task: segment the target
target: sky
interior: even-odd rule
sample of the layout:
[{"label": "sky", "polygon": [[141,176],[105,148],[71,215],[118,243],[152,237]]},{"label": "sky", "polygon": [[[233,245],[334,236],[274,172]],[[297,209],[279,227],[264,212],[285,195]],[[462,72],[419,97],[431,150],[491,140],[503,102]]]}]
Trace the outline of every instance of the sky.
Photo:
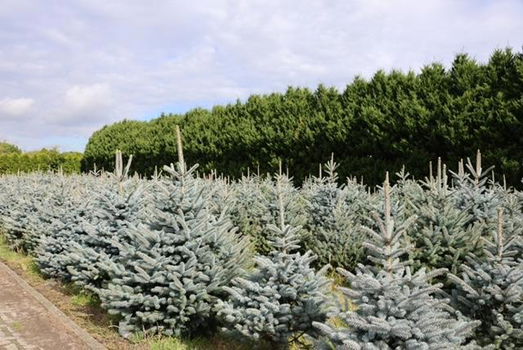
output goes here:
[{"label": "sky", "polygon": [[203,0],[197,1],[119,0],[1,0],[0,13],[0,140],[15,143],[27,151],[47,147],[57,147],[63,151],[82,151],[91,133],[107,124],[124,119],[147,120],[157,117],[162,113],[182,113],[196,107],[209,108],[216,104],[231,103],[255,93],[284,92],[289,85],[316,88],[319,83],[343,89],[357,75],[370,78],[378,69],[420,70],[426,64],[437,62],[449,65],[457,53],[467,53],[479,61],[485,62],[494,50],[509,47],[521,52],[523,44],[523,0],[273,0]]}]

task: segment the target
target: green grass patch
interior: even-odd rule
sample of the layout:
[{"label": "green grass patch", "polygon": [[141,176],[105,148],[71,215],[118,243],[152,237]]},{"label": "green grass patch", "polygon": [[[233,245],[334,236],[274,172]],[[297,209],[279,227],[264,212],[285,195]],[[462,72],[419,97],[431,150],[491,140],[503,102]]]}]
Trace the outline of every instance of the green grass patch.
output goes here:
[{"label": "green grass patch", "polygon": [[11,327],[17,331],[18,331],[22,330],[24,326],[23,325],[21,322],[17,321],[11,324]]},{"label": "green grass patch", "polygon": [[27,255],[11,250],[4,235],[0,233],[0,260],[13,264],[24,271],[34,276],[41,276],[41,274],[36,263],[33,258]]},{"label": "green grass patch", "polygon": [[98,297],[94,295],[83,291],[78,294],[72,296],[71,301],[74,305],[79,306],[86,307],[84,306],[98,307],[100,304]]},{"label": "green grass patch", "polygon": [[191,350],[210,349],[210,341],[205,339],[184,340],[179,338],[174,338],[166,338],[154,340],[154,339],[149,340],[146,342],[150,344],[151,350]]},{"label": "green grass patch", "polygon": [[148,335],[141,333],[134,335],[130,340],[135,344],[140,345],[152,350],[206,350],[210,349],[217,350],[227,350],[231,349],[240,350],[249,350],[253,347],[242,343],[236,342],[235,340],[222,336],[218,335],[208,338],[199,337],[199,338],[188,339],[177,337],[168,337],[156,335]]}]

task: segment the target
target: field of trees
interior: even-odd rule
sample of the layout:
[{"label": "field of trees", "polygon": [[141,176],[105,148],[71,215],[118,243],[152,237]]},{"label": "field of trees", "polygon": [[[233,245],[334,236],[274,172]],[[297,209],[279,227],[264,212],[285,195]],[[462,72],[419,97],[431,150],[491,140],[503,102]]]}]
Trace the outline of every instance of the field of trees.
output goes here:
[{"label": "field of trees", "polygon": [[374,189],[355,180],[338,178],[336,162],[329,161],[318,176],[308,177],[299,188],[281,171],[268,178],[252,174],[235,181],[220,177],[198,175],[196,166],[188,167],[181,152],[178,160],[149,179],[131,176],[119,152],[115,172],[72,175],[41,173],[0,177],[0,224],[11,248],[32,255],[44,275],[79,285],[94,294],[104,309],[114,316],[121,336],[129,338],[138,333],[190,338],[223,334],[256,347],[275,348],[426,349],[468,347],[472,348],[515,349],[523,347],[523,193],[492,181],[491,170],[483,168],[479,152],[476,161],[461,162],[457,173],[449,172],[442,162],[434,164],[434,171],[423,180],[412,180],[404,170],[393,177],[397,183],[391,187],[388,180]]},{"label": "field of trees", "polygon": [[478,63],[466,55],[457,55],[450,69],[438,64],[427,65],[418,73],[378,72],[370,79],[357,78],[342,91],[320,85],[314,92],[305,88],[290,88],[284,93],[251,96],[246,101],[206,110],[197,108],[183,115],[164,115],[148,122],[127,120],[107,126],[92,134],[84,154],[51,150],[24,153],[14,145],[0,142],[0,234],[12,250],[29,256],[43,276],[77,286],[109,314],[122,339],[155,336],[178,340],[223,338],[228,348],[295,349],[523,349],[523,54],[509,49],[495,51],[487,63]]}]

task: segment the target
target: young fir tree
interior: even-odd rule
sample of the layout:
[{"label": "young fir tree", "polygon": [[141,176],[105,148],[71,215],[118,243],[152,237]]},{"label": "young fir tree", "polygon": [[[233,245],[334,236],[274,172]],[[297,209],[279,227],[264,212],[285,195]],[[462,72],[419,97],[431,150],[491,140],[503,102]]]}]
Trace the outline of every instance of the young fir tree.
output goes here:
[{"label": "young fir tree", "polygon": [[84,193],[79,192],[77,188],[72,188],[66,184],[62,191],[55,193],[47,215],[51,218],[51,224],[48,231],[44,232],[40,239],[40,244],[37,250],[36,259],[40,270],[47,276],[60,279],[67,281],[71,281],[71,274],[68,269],[72,262],[69,255],[71,248],[75,242],[82,245],[84,240],[90,235],[94,235],[92,223],[96,221],[93,217],[92,203],[90,198]]},{"label": "young fir tree", "polygon": [[256,251],[264,251],[268,249],[264,231],[268,221],[270,221],[270,215],[263,194],[262,187],[265,187],[265,181],[257,176],[249,175],[243,177],[237,182],[232,185],[233,199],[229,213],[234,226],[239,227],[239,233],[250,238]]},{"label": "young fir tree", "polygon": [[523,260],[523,193],[519,193],[511,189],[503,188],[502,193],[504,199],[503,204],[504,215],[505,221],[503,230],[507,238],[513,240],[513,250],[517,253],[514,257],[515,260]]},{"label": "young fir tree", "polygon": [[279,227],[271,224],[268,228],[273,232],[271,242],[273,249],[268,256],[258,255],[255,259],[255,266],[253,270],[246,272],[244,277],[239,277],[233,280],[233,286],[225,288],[229,295],[229,300],[220,303],[220,309],[219,314],[226,326],[226,330],[247,340],[258,341],[273,348],[287,348],[290,342],[296,341],[305,333],[312,335],[316,334],[316,329],[312,326],[313,321],[323,322],[327,317],[328,305],[326,296],[328,281],[323,275],[326,268],[317,273],[310,265],[315,258],[311,251],[302,254],[296,251],[299,247],[298,243],[297,228],[285,224],[285,213],[286,202],[291,198],[287,196],[285,187],[281,186],[281,174],[276,181],[277,185],[278,205],[280,210]]},{"label": "young fir tree", "polygon": [[109,272],[105,270],[107,260],[118,259],[119,249],[113,242],[128,239],[125,231],[144,220],[143,213],[147,195],[141,182],[128,176],[132,160],[130,155],[125,169],[121,151],[116,151],[115,171],[108,178],[100,181],[93,199],[93,209],[98,222],[88,231],[88,235],[80,242],[72,241],[68,249],[69,264],[67,268],[72,280],[83,287],[94,291],[109,281]]},{"label": "young fir tree", "polygon": [[127,228],[122,233],[128,237],[112,243],[118,248],[118,256],[104,262],[108,265],[103,267],[108,272],[111,282],[96,290],[104,306],[110,313],[120,315],[119,331],[125,338],[136,332],[157,333],[167,335],[186,335],[203,334],[212,331],[215,321],[215,309],[217,301],[224,295],[223,289],[239,272],[246,260],[247,242],[238,238],[233,227],[225,215],[215,216],[210,213],[208,200],[211,195],[194,176],[195,166],[187,170],[178,138],[179,161],[176,168],[172,165],[163,169],[171,176],[157,184],[155,203],[147,213],[149,219],[143,224]]},{"label": "young fir tree", "polygon": [[385,203],[383,220],[379,215],[374,215],[380,230],[376,232],[369,229],[370,240],[364,244],[370,254],[368,258],[373,264],[368,266],[359,265],[355,274],[342,269],[337,270],[347,278],[350,288],[339,288],[354,306],[345,305],[342,310],[335,315],[346,326],[339,328],[323,323],[314,323],[326,336],[317,345],[322,348],[381,350],[388,349],[447,349],[456,348],[463,344],[470,332],[479,322],[468,322],[458,319],[448,304],[448,300],[435,298],[440,291],[441,284],[430,284],[432,278],[445,272],[443,268],[427,272],[423,268],[415,272],[408,265],[400,260],[406,249],[402,245],[402,236],[412,219],[407,220],[397,228],[391,215],[390,187],[387,180],[384,186]]},{"label": "young fir tree", "polygon": [[454,185],[452,197],[456,203],[457,208],[470,214],[471,222],[486,221],[496,217],[496,209],[502,204],[498,194],[495,190],[494,186],[489,186],[490,175],[494,167],[490,167],[486,170],[482,168],[482,156],[478,149],[475,167],[468,157],[466,165],[464,165],[463,161],[459,161],[457,174],[452,172]]},{"label": "young fir tree", "polygon": [[231,207],[234,207],[236,198],[234,188],[231,184],[230,180],[224,177],[215,179],[200,178],[200,181],[203,182],[202,186],[208,187],[208,191],[212,193],[209,204],[210,204],[209,210],[215,215],[219,215],[224,212],[228,213],[229,218],[231,218]]},{"label": "young fir tree", "polygon": [[0,216],[2,233],[5,237],[10,248],[16,251],[21,251],[25,250],[25,228],[24,219],[30,212],[26,210],[24,205],[22,204],[25,200],[25,194],[24,187],[25,183],[24,178],[15,176],[3,176],[2,178],[0,192]]},{"label": "young fir tree", "polygon": [[[230,214],[234,224],[239,227],[239,230],[242,234],[250,236],[257,252],[261,254],[267,254],[272,250],[271,239],[274,232],[268,228],[271,225],[278,225],[278,219],[280,215],[275,181],[270,178],[262,178],[259,176],[252,176],[249,174],[234,185],[235,197],[235,201]],[[292,183],[292,178],[282,175],[278,179],[280,188],[284,188],[288,199],[285,204],[285,218],[286,222],[295,227],[303,227],[305,222],[305,216],[303,215],[304,201],[299,191]],[[302,232],[297,233],[301,236]]]},{"label": "young fir tree", "polygon": [[0,211],[5,235],[9,244],[12,249],[34,255],[40,241],[40,237],[42,233],[48,231],[50,223],[49,217],[43,214],[43,208],[49,205],[48,200],[48,193],[52,193],[55,189],[51,180],[55,177],[59,179],[59,175],[38,173],[27,176],[15,176],[11,177],[3,193],[4,198],[4,204]]},{"label": "young fir tree", "polygon": [[461,264],[465,262],[465,258],[470,252],[481,253],[481,245],[480,238],[486,227],[482,220],[473,218],[471,213],[463,208],[460,203],[456,203],[454,189],[449,186],[446,168],[438,158],[437,174],[434,178],[431,173],[429,178],[412,186],[410,190],[405,192],[405,198],[408,204],[408,211],[415,214],[417,218],[416,222],[407,229],[406,237],[413,246],[408,252],[414,268],[426,267],[428,269],[446,268],[455,274]]},{"label": "young fir tree", "polygon": [[493,241],[486,240],[485,254],[487,259],[481,259],[471,254],[467,264],[462,265],[460,277],[450,274],[448,278],[456,284],[453,293],[453,299],[458,308],[468,317],[481,321],[481,326],[476,329],[475,337],[481,345],[494,349],[523,349],[523,261],[514,259],[517,255],[522,256],[515,245],[517,236],[521,237],[523,230],[507,239],[504,230],[503,210],[499,210],[497,231],[493,232]]},{"label": "young fir tree", "polygon": [[364,258],[364,251],[362,245],[364,235],[361,229],[363,213],[367,210],[367,193],[361,185],[349,180],[346,185],[338,186],[337,165],[332,158],[325,166],[327,177],[322,176],[320,169],[320,176],[310,179],[304,183],[301,192],[306,201],[307,222],[302,235],[302,239],[305,249],[311,250],[317,257],[316,264],[322,266],[329,264],[334,267],[340,267],[351,269]]}]

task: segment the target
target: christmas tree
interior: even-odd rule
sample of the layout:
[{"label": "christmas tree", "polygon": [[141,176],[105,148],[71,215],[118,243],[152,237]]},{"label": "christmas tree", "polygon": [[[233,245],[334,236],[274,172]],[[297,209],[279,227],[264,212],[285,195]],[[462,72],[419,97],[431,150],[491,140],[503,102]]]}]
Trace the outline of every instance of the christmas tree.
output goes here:
[{"label": "christmas tree", "polygon": [[147,193],[142,182],[128,176],[132,160],[132,155],[128,160],[127,166],[124,168],[122,152],[116,151],[115,171],[106,178],[100,180],[93,198],[93,204],[92,209],[97,219],[95,223],[81,242],[72,240],[68,247],[68,264],[67,268],[72,280],[78,284],[91,290],[95,290],[109,281],[109,273],[104,267],[108,266],[107,260],[117,259],[119,254],[118,242],[130,238],[126,235],[126,230],[137,225],[145,218],[143,213],[147,200]]},{"label": "christmas tree", "polygon": [[472,253],[468,258],[467,264],[462,265],[460,276],[450,274],[448,278],[456,284],[453,293],[453,300],[456,306],[468,317],[481,321],[481,326],[476,329],[475,335],[480,345],[498,349],[523,349],[523,261],[514,258],[522,253],[516,245],[517,236],[521,237],[523,231],[507,237],[504,231],[504,225],[503,210],[499,210],[499,221],[497,230],[493,234],[492,241],[486,240],[485,254],[486,258],[480,259]]},{"label": "christmas tree", "polygon": [[286,222],[295,227],[300,227],[299,236],[303,233],[301,228],[304,224],[306,219],[303,211],[305,203],[299,191],[292,183],[292,178],[282,174],[280,162],[280,174],[277,180],[269,177],[265,178],[258,176],[250,176],[244,177],[234,186],[235,190],[235,202],[231,209],[230,216],[235,226],[239,227],[240,233],[247,235],[251,238],[257,252],[261,254],[268,254],[272,249],[271,240],[274,233],[270,228],[269,230],[270,225],[278,225],[280,213],[278,206],[278,197],[276,181],[278,181],[281,188],[285,190],[288,199],[285,203],[286,208],[284,213]]},{"label": "christmas tree", "polygon": [[67,281],[71,281],[71,274],[67,267],[72,265],[69,254],[75,243],[82,245],[84,240],[90,235],[94,235],[93,224],[96,220],[93,216],[92,202],[89,196],[73,187],[63,187],[62,190],[54,193],[53,200],[50,204],[47,214],[51,221],[49,228],[45,231],[41,232],[40,243],[36,252],[36,260],[41,271],[47,276],[60,279]]},{"label": "christmas tree", "polygon": [[354,181],[348,180],[346,185],[338,186],[338,176],[336,172],[337,165],[332,158],[325,166],[327,176],[314,177],[305,182],[302,191],[306,204],[307,220],[302,238],[305,249],[311,250],[317,257],[316,264],[322,266],[328,264],[334,267],[340,267],[351,269],[364,259],[364,251],[362,245],[364,236],[361,226],[364,222],[364,213],[368,211],[368,195],[363,186]]},{"label": "christmas tree", "polygon": [[279,226],[269,225],[268,229],[272,231],[270,242],[273,248],[268,256],[256,255],[254,269],[246,272],[244,277],[238,277],[233,282],[233,286],[224,288],[230,295],[228,300],[220,303],[220,316],[229,331],[250,340],[259,341],[273,348],[286,348],[290,342],[297,341],[303,333],[313,335],[317,332],[311,323],[325,321],[328,309],[328,305],[326,296],[328,281],[323,275],[326,269],[317,272],[310,266],[315,257],[310,251],[303,254],[296,251],[299,247],[297,233],[300,229],[285,224],[285,209],[292,197],[287,195],[284,176],[280,174],[276,178],[277,207],[280,209]]},{"label": "christmas tree", "polygon": [[59,190],[59,185],[65,181],[65,178],[59,174],[43,174],[37,173],[26,177],[16,176],[11,177],[6,181],[6,185],[2,193],[3,198],[0,210],[0,216],[5,234],[8,242],[12,249],[34,255],[40,243],[40,235],[44,232],[48,231],[52,220],[45,210],[49,205],[54,193]]},{"label": "christmas tree", "polygon": [[168,335],[182,335],[205,334],[212,330],[215,324],[215,309],[217,302],[224,294],[223,288],[237,275],[246,262],[248,250],[247,241],[239,239],[226,215],[215,216],[210,212],[208,200],[211,195],[194,175],[196,166],[187,169],[181,150],[181,140],[178,136],[179,160],[176,167],[172,165],[163,169],[171,176],[158,182],[153,207],[147,212],[148,220],[143,224],[131,225],[123,231],[127,238],[112,242],[118,249],[118,256],[106,261],[103,267],[109,274],[110,282],[96,290],[104,306],[110,313],[120,315],[119,332],[126,337],[136,332],[157,333]]},{"label": "christmas tree", "polygon": [[453,197],[456,202],[458,209],[468,212],[472,221],[487,221],[496,217],[496,209],[500,206],[501,198],[489,178],[494,167],[483,169],[481,153],[478,149],[475,165],[473,165],[471,160],[467,157],[467,162],[460,161],[458,165],[458,173],[452,172],[454,185]]},{"label": "christmas tree", "polygon": [[374,264],[365,266],[360,264],[355,274],[343,269],[337,270],[347,278],[350,288],[339,288],[348,300],[334,316],[346,326],[338,328],[326,323],[314,323],[323,332],[324,338],[318,342],[318,347],[348,349],[448,349],[457,347],[464,342],[478,322],[469,322],[458,319],[448,304],[448,300],[437,298],[441,284],[431,285],[430,280],[446,271],[439,269],[428,272],[423,268],[414,272],[408,264],[401,261],[401,256],[405,254],[406,249],[403,242],[403,235],[406,229],[412,223],[413,217],[396,227],[391,214],[390,186],[386,180],[383,189],[385,197],[384,212],[383,218],[376,214],[375,219],[380,232],[368,229],[371,239],[363,244],[369,252],[369,260]]}]

